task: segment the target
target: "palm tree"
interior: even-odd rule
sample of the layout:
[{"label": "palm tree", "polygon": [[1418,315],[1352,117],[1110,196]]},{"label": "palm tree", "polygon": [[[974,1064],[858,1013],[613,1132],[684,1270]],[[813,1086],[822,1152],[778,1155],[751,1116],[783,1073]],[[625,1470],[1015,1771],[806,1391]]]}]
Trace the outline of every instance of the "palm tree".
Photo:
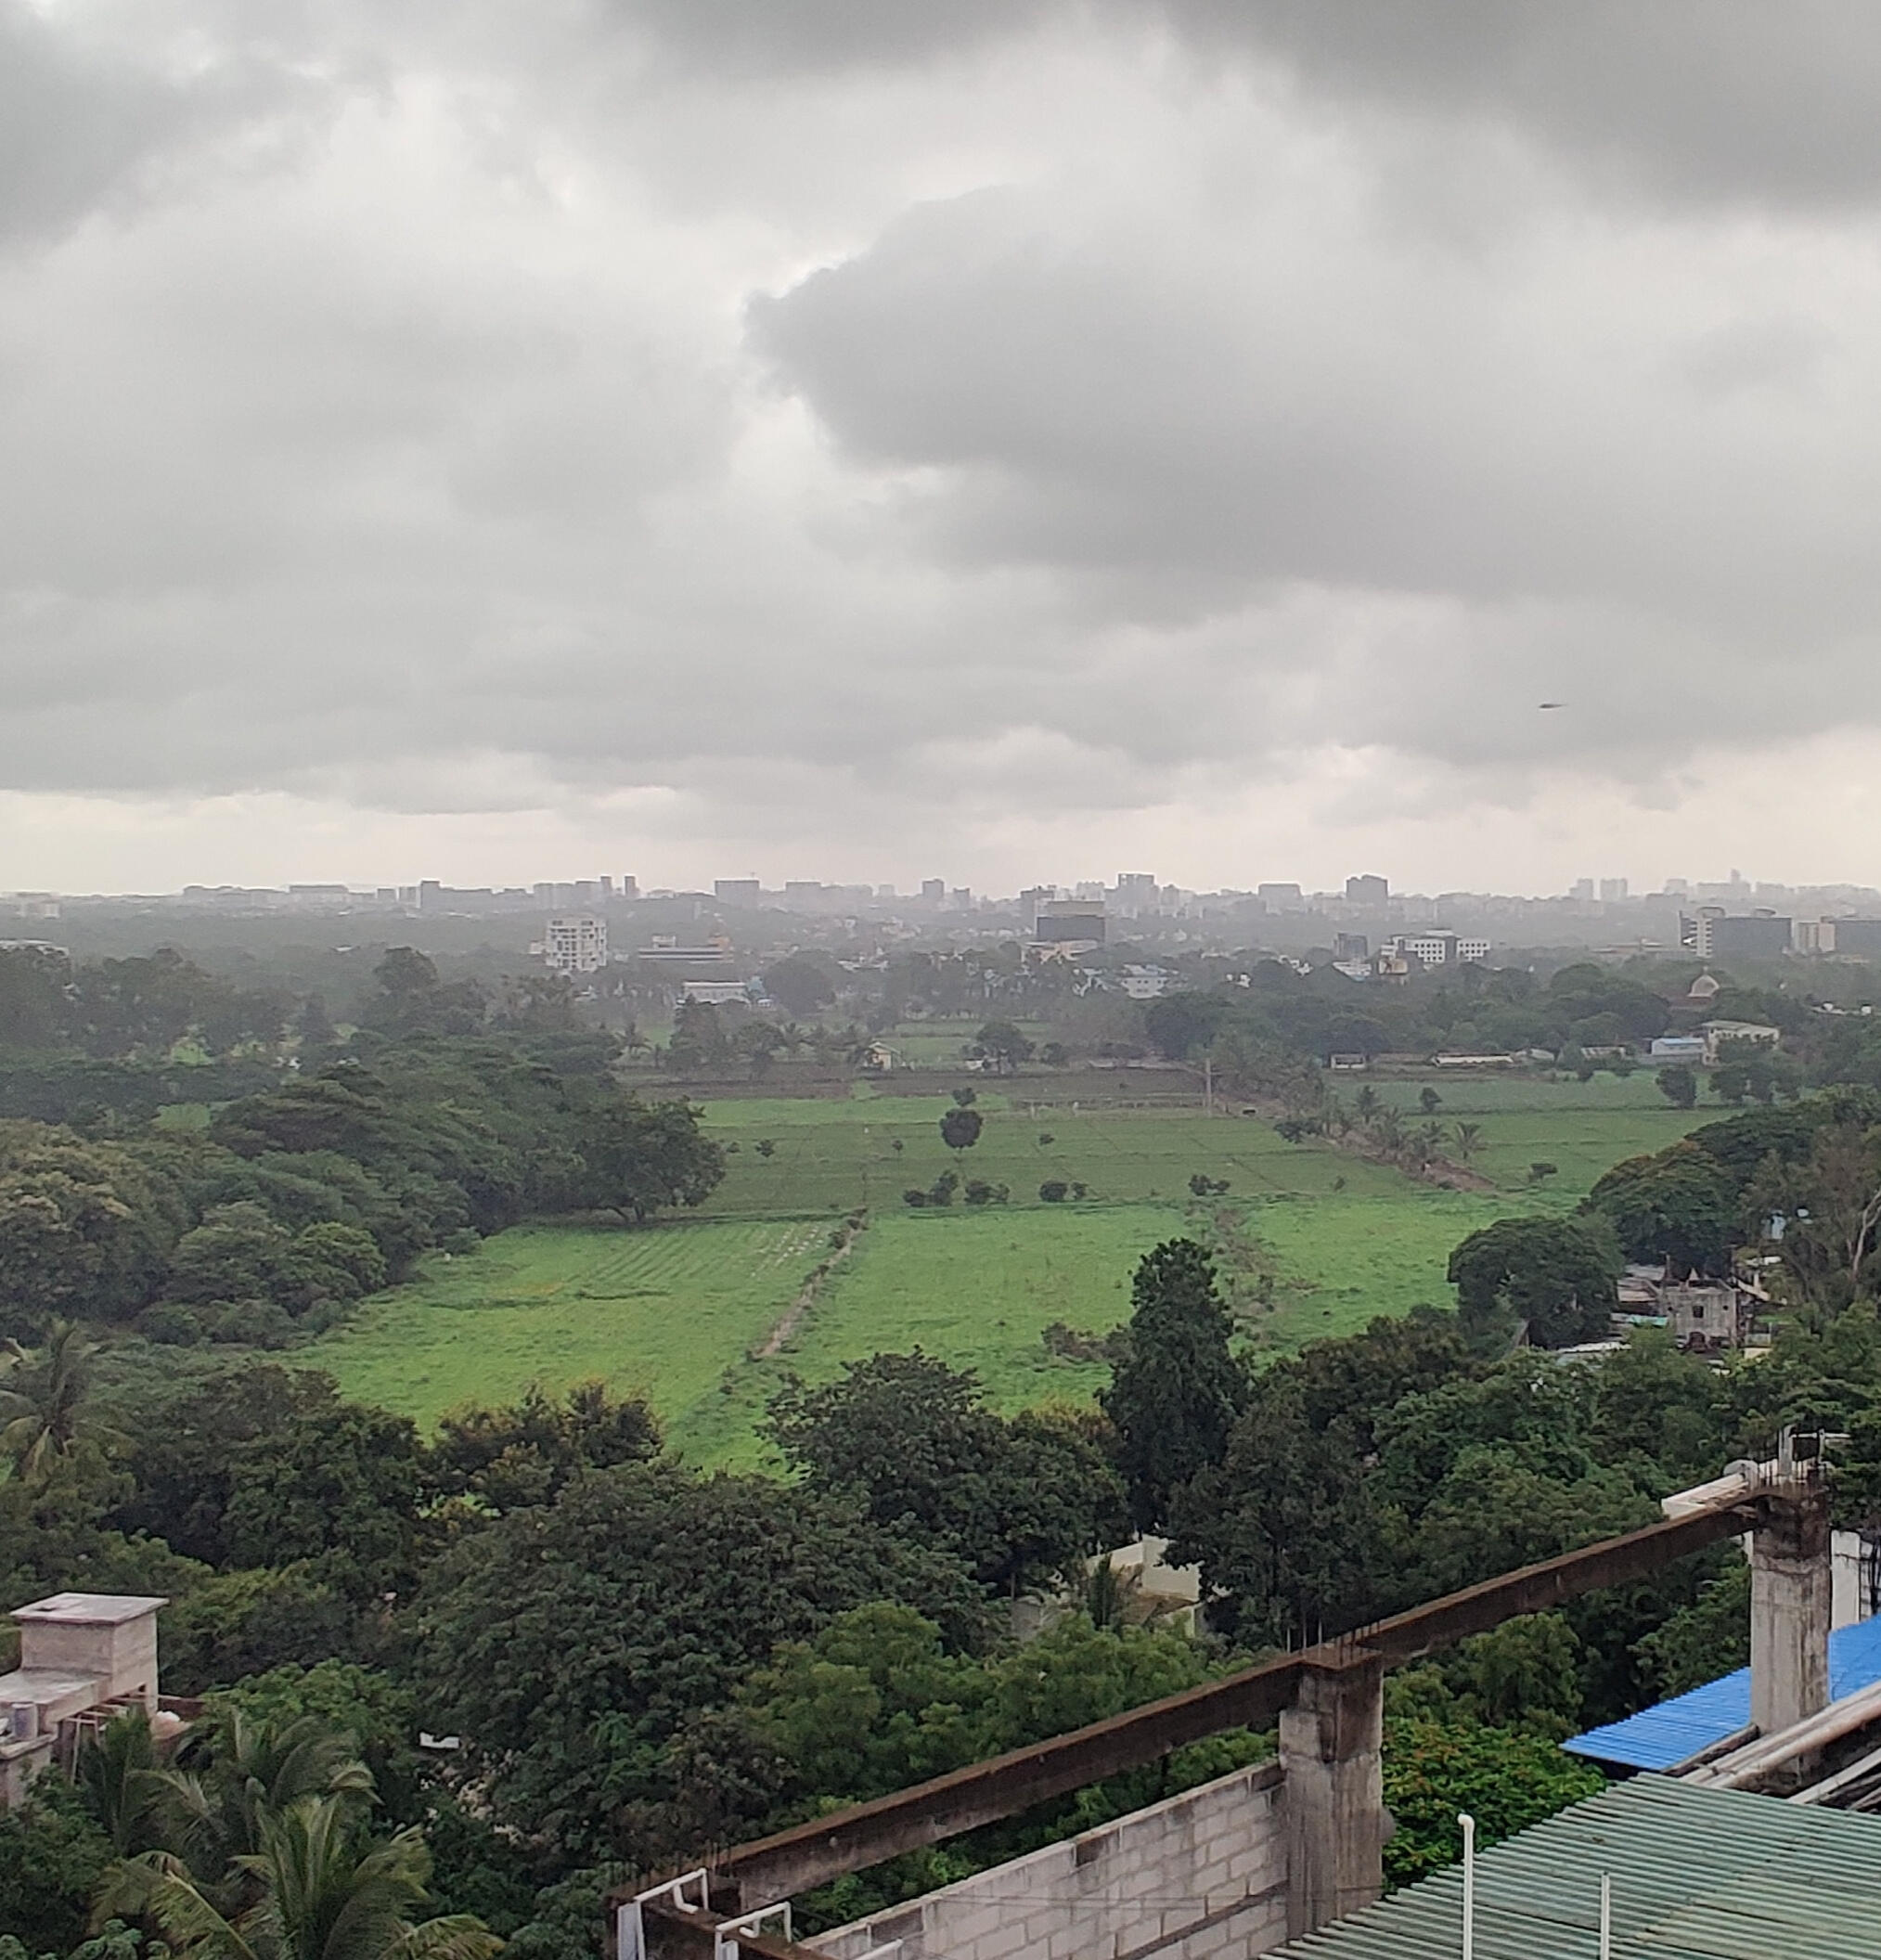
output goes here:
[{"label": "palm tree", "polygon": [[472,1915],[453,1915],[419,1920],[415,1916],[427,1902],[432,1860],[416,1826],[375,1845],[364,1837],[357,1807],[344,1796],[306,1796],[277,1812],[262,1811],[259,1849],[235,1861],[253,1902],[232,1912],[218,1904],[177,1858],[161,1851],[121,1862],[105,1875],[94,1922],[125,1912],[148,1919],[177,1954],[210,1960],[488,1960],[503,1944]]},{"label": "palm tree", "polygon": [[1484,1141],[1481,1126],[1475,1122],[1460,1121],[1455,1126],[1455,1146],[1459,1156],[1465,1164],[1483,1148]]},{"label": "palm tree", "polygon": [[1355,1108],[1359,1119],[1368,1121],[1378,1114],[1381,1106],[1379,1095],[1373,1086],[1368,1083],[1360,1086],[1355,1100]]},{"label": "palm tree", "polygon": [[133,1709],[107,1722],[81,1748],[75,1767],[75,1777],[120,1857],[127,1857],[148,1843],[150,1813],[164,1786],[149,1721],[143,1709]]},{"label": "palm tree", "polygon": [[186,1736],[174,1768],[159,1771],[156,1802],[164,1827],[161,1837],[168,1850],[221,1888],[225,1904],[243,1889],[237,1874],[244,1859],[261,1852],[267,1821],[309,1799],[333,1799],[363,1809],[372,1797],[374,1782],[349,1732],[330,1728],[312,1715],[277,1726],[250,1720],[238,1709]]},{"label": "palm tree", "polygon": [[0,1389],[0,1455],[11,1461],[16,1476],[43,1477],[55,1461],[71,1457],[84,1426],[81,1412],[90,1389],[93,1359],[99,1350],[76,1323],[55,1318],[49,1324],[45,1347],[35,1356],[10,1340],[0,1350],[7,1386]]}]

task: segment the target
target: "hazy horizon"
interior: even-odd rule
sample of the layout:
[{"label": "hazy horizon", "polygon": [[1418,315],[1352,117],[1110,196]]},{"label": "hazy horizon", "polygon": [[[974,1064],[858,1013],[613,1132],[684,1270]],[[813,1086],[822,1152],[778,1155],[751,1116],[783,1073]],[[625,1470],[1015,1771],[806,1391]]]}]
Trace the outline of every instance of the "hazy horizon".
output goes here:
[{"label": "hazy horizon", "polygon": [[1881,884],[1881,557],[1874,548],[1881,411],[1881,16],[1844,0],[1358,5],[1358,0],[966,0],[918,8],[899,0],[585,0],[524,13],[474,0],[446,10],[224,0],[0,0],[0,657],[7,683],[0,885],[83,893],[295,882],[527,883],[560,864],[708,887],[714,875],[1014,888],[1139,865],[1194,889],[1287,879],[1328,890],[1369,868],[1408,889],[1558,893],[1584,875],[1706,882],[1776,861],[1800,884]]}]

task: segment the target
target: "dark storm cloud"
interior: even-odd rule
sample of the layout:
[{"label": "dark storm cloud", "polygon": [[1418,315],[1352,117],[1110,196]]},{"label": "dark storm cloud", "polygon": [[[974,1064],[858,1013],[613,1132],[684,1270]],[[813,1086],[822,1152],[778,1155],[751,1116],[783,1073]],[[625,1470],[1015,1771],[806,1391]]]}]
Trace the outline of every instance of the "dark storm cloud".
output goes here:
[{"label": "dark storm cloud", "polygon": [[754,340],[857,460],[928,473],[908,496],[908,522],[963,560],[1045,563],[1096,579],[1123,606],[1131,570],[1147,579],[1146,610],[1166,610],[1170,568],[1189,569],[1188,612],[1202,617],[1283,581],[1424,595],[1495,607],[1527,602],[1653,614],[1750,651],[1774,631],[1803,638],[1806,655],[1873,625],[1881,580],[1867,542],[1878,477],[1858,456],[1840,458],[1837,493],[1816,477],[1850,355],[1834,324],[1776,311],[1692,332],[1676,317],[1584,322],[1538,335],[1538,313],[1582,270],[1571,258],[1553,274],[1443,258],[1328,210],[1307,239],[1256,219],[1202,236],[1140,210],[1056,230],[1046,200],[1001,190],[913,213],[865,251],[752,308]]}]

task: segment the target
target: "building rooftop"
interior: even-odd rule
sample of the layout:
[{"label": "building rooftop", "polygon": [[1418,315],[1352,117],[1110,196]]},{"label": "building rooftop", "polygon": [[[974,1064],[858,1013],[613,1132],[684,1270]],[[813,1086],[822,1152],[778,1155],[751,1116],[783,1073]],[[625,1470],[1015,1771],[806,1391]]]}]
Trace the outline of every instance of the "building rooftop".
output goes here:
[{"label": "building rooftop", "polygon": [[147,1616],[167,1604],[167,1598],[115,1594],[102,1594],[67,1592],[52,1595],[16,1608],[11,1616],[16,1622],[38,1624],[115,1625]]},{"label": "building rooftop", "polygon": [[[1748,1667],[1618,1721],[1606,1724],[1572,1738],[1562,1746],[1570,1752],[1611,1766],[1665,1772],[1746,1728],[1750,1721],[1750,1671]],[[1829,1637],[1830,1698],[1838,1701],[1881,1680],[1881,1618],[1871,1618],[1836,1630]]]},{"label": "building rooftop", "polygon": [[[1643,1776],[1615,1786],[1478,1855],[1474,1938],[1476,1960],[1590,1960],[1597,1953],[1601,1876],[1611,1880],[1613,1950],[1616,1960],[1843,1960],[1881,1954],[1881,1818]],[[1462,1872],[1453,1867],[1278,1950],[1277,1960],[1454,1960],[1461,1950]]]}]

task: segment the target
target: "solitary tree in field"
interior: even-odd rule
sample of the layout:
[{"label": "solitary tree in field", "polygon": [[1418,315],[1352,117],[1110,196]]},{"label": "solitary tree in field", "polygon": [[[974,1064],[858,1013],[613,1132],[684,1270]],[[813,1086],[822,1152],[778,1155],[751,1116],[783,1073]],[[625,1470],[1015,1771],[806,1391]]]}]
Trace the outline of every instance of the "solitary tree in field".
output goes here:
[{"label": "solitary tree in field", "polygon": [[1695,1105],[1698,1092],[1698,1081],[1694,1071],[1685,1064],[1674,1064],[1661,1068],[1654,1078],[1659,1090],[1675,1108],[1691,1109]]},{"label": "solitary tree in field", "polygon": [[992,1020],[981,1025],[973,1044],[993,1064],[996,1074],[1010,1074],[1033,1055],[1035,1049],[1031,1040],[1011,1021]]},{"label": "solitary tree in field", "polygon": [[1433,1115],[1441,1104],[1442,1097],[1433,1086],[1427,1085],[1421,1090],[1419,1100],[1421,1108],[1427,1116]]},{"label": "solitary tree in field", "polygon": [[939,1127],[943,1141],[954,1152],[962,1152],[977,1143],[983,1128],[984,1119],[976,1109],[958,1107],[947,1110],[941,1118]]},{"label": "solitary tree in field", "polygon": [[1458,1122],[1455,1127],[1455,1146],[1458,1155],[1465,1164],[1483,1148],[1484,1141],[1481,1126],[1475,1122]]}]

